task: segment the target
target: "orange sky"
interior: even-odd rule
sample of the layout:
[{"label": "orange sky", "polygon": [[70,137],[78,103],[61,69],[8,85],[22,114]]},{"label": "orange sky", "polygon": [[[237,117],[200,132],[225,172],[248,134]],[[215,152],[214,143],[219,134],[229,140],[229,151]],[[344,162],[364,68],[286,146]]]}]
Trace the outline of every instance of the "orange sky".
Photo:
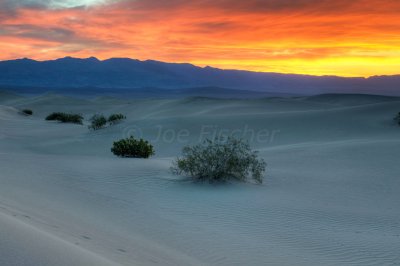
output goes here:
[{"label": "orange sky", "polygon": [[[0,4],[0,60],[27,57],[40,60],[53,59],[66,56],[83,57],[97,56],[100,60],[112,57],[127,57],[141,59],[151,59],[170,62],[189,62],[197,65],[271,72],[296,73],[321,75],[364,76],[391,74],[400,74],[400,0],[337,0],[333,1],[321,0],[196,0],[189,1],[177,0],[127,0],[123,1],[91,0],[82,1],[66,0],[50,1],[4,0]],[[76,6],[84,2],[88,6]]]}]

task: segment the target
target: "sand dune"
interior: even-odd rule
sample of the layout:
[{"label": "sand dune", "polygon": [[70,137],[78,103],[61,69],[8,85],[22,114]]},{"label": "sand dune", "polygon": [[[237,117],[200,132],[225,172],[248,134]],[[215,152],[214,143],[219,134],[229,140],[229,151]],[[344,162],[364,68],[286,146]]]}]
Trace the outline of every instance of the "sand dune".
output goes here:
[{"label": "sand dune", "polygon": [[[400,111],[400,98],[358,95],[327,95],[308,97],[241,100],[217,99],[194,97],[186,99],[115,99],[109,98],[79,99],[51,94],[23,98],[10,94],[0,94],[0,264],[6,265],[294,265],[396,265],[400,260],[400,185],[398,160],[400,153],[400,129],[391,118]],[[248,138],[268,164],[266,181],[264,185],[242,184],[213,185],[192,183],[168,173],[172,158],[179,155],[182,146],[198,142],[200,138],[223,132],[237,132]],[[82,112],[86,118],[97,112],[107,114],[120,111],[128,116],[127,122],[92,133],[85,126],[47,122],[43,118],[52,111]],[[154,143],[156,156],[148,160],[115,158],[109,150],[113,141],[131,134],[145,137]],[[20,108],[34,109],[34,115],[29,117],[18,114]],[[190,135],[179,138],[178,133],[187,130]],[[257,136],[263,130],[268,135]]]},{"label": "sand dune", "polygon": [[[0,247],[1,252],[0,263],[2,265],[90,265],[116,265],[99,256],[84,249],[79,248],[77,244],[73,244],[56,237],[43,231],[38,230],[38,228],[23,222],[19,219],[12,216],[19,217],[15,213],[11,215],[4,214],[2,210],[0,213],[0,223],[1,227],[0,234],[2,240]],[[29,219],[29,216],[23,216],[24,218]]]}]

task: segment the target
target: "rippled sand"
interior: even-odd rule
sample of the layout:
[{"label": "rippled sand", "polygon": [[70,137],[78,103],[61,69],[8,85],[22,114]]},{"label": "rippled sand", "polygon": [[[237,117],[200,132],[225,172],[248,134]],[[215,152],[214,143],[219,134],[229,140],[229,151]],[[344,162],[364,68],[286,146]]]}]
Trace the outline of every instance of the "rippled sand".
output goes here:
[{"label": "rippled sand", "polygon": [[[202,98],[150,100],[115,99],[102,97],[91,100],[76,99],[52,94],[28,98],[0,93],[0,265],[336,265],[398,265],[400,258],[400,164],[400,129],[391,118],[400,111],[400,100],[396,98],[356,95],[329,95],[286,99],[276,98],[253,100],[222,100]],[[195,143],[200,139],[221,132],[242,132],[268,164],[264,185],[231,183],[224,185],[196,184],[168,173],[172,159],[180,154],[182,146]],[[127,115],[127,122],[92,133],[85,126],[47,122],[43,118],[52,111],[69,111],[81,113],[88,117],[97,111],[106,114],[121,112]],[[131,134],[145,137],[154,143],[157,155],[149,160],[116,158],[110,151],[112,142]],[[34,116],[28,117],[18,114],[18,108],[33,108]]]}]

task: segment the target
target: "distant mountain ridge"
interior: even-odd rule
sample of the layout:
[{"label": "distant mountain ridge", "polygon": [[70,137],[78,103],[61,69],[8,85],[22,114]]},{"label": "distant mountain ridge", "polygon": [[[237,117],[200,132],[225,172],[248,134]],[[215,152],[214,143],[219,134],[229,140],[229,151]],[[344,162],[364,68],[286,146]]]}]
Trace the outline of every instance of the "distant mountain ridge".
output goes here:
[{"label": "distant mountain ridge", "polygon": [[46,61],[37,61],[29,59],[23,59],[0,61],[0,86],[7,86],[57,88],[81,88],[85,87],[129,89],[149,87],[167,89],[179,89],[199,87],[217,87],[231,89],[295,94],[346,93],[367,93],[389,95],[400,95],[400,75],[388,76],[378,76],[367,78],[348,78],[332,76],[317,76],[256,72],[237,70],[225,70],[209,67],[199,67],[185,63],[168,63],[150,60],[143,61],[126,58],[113,58],[101,61],[94,57],[83,59],[67,57],[59,59]]}]

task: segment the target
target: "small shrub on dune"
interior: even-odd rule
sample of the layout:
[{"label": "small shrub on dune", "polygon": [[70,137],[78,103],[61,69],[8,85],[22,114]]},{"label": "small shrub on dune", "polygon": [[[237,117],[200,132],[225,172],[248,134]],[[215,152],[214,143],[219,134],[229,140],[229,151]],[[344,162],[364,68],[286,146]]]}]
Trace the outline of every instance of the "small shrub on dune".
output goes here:
[{"label": "small shrub on dune", "polygon": [[394,119],[400,126],[400,111],[398,114]]},{"label": "small shrub on dune", "polygon": [[109,116],[108,121],[110,125],[113,125],[118,123],[127,118],[125,117],[127,116],[123,116],[125,115],[118,113],[120,114],[113,114]]},{"label": "small shrub on dune", "polygon": [[48,121],[58,121],[64,123],[68,123],[83,124],[82,119],[83,121],[83,116],[82,116],[78,114],[71,114],[59,112],[54,112],[46,117],[45,119]]},{"label": "small shrub on dune", "polygon": [[21,113],[28,116],[33,115],[33,111],[29,109],[24,109],[20,112],[23,112]]},{"label": "small shrub on dune", "polygon": [[155,154],[154,151],[153,146],[147,141],[142,139],[138,140],[131,136],[132,137],[126,139],[122,139],[113,143],[113,148],[112,146],[111,150],[115,155],[122,157],[137,158],[148,158],[153,155]]},{"label": "small shrub on dune", "polygon": [[59,121],[60,119],[64,114],[64,113],[59,112],[56,112],[52,113],[45,118],[45,120],[50,121]]},{"label": "small shrub on dune", "polygon": [[104,115],[98,114],[94,115],[93,115],[90,120],[91,122],[91,126],[90,124],[89,129],[93,130],[97,130],[102,128],[106,125],[107,121],[107,120]]},{"label": "small shrub on dune", "polygon": [[212,140],[208,139],[202,144],[191,146],[187,146],[183,148],[183,157],[176,160],[171,168],[172,172],[179,175],[185,175],[190,177],[195,180],[214,182],[233,180],[243,181],[247,181],[250,177],[259,183],[263,182],[263,173],[265,172],[266,164],[264,160],[258,158],[257,152],[251,150],[250,145],[246,142],[240,139],[236,139],[232,136],[227,138],[219,138]]}]

